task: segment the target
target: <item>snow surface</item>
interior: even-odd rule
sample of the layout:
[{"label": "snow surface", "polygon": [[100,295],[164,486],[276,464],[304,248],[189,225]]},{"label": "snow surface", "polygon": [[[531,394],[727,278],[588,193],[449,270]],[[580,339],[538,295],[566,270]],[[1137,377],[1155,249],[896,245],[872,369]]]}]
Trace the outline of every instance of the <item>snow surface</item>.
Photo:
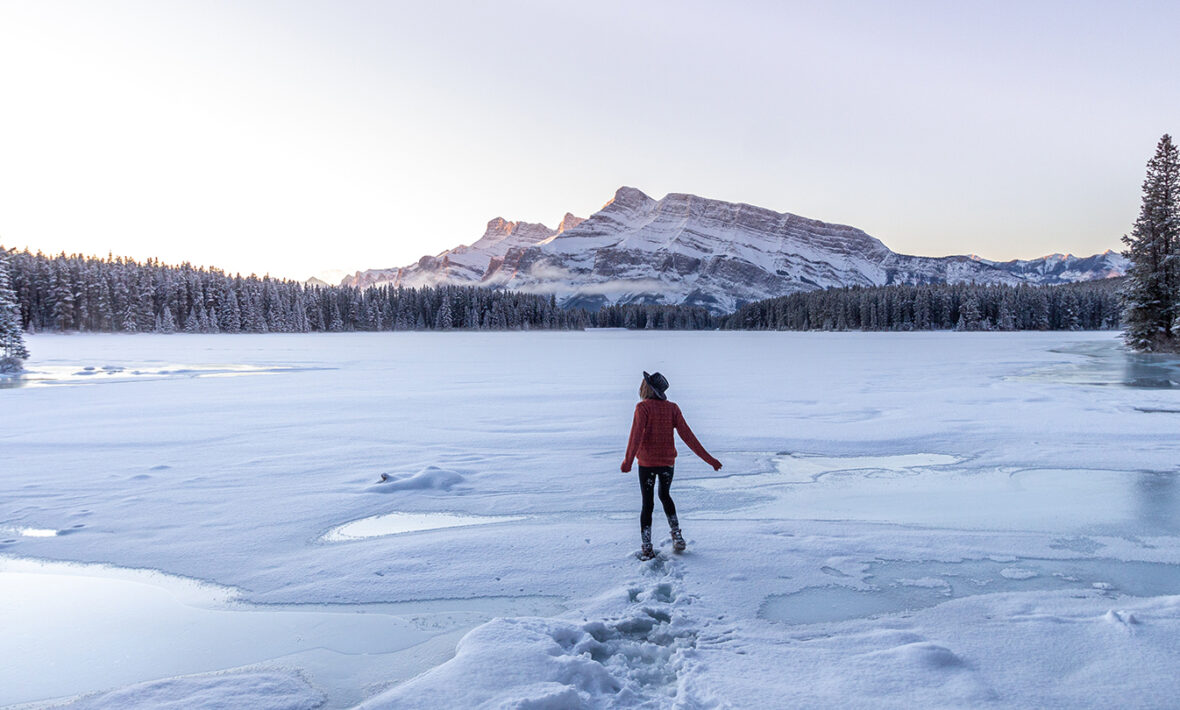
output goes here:
[{"label": "snow surface", "polygon": [[[510,707],[521,708],[682,707],[1170,707],[1180,692],[1174,663],[1180,650],[1180,378],[1175,361],[1126,357],[1112,333],[594,333],[424,333],[232,336],[31,336],[33,382],[0,392],[0,703],[85,708],[184,707]],[[695,433],[726,466],[716,473],[682,447],[673,488],[690,551],[673,556],[661,513],[656,513],[658,559],[639,563],[634,475],[617,472],[643,369],[662,371]],[[334,539],[351,524],[367,534]]]}]

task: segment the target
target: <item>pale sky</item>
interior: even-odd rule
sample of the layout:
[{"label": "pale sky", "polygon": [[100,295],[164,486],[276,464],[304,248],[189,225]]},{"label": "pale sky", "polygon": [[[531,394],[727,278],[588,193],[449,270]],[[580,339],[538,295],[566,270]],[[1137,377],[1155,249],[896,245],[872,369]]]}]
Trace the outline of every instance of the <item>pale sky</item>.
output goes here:
[{"label": "pale sky", "polygon": [[1136,216],[1144,167],[1162,133],[1180,131],[1179,2],[1116,2],[571,2],[517,0],[400,2],[0,0],[0,243],[20,248],[144,257],[301,279],[321,272],[399,266],[479,237],[491,217],[556,224],[567,210],[586,217],[627,184],[658,198],[671,191],[742,202],[862,228],[898,252],[925,255],[976,253],[991,259],[1029,258],[1055,252],[1087,254],[1116,248]]}]

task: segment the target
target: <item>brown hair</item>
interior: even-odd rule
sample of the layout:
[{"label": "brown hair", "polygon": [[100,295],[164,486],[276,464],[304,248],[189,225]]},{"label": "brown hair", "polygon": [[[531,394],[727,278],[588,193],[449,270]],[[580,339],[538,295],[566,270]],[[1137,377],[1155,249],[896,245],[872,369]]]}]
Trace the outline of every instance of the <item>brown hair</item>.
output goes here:
[{"label": "brown hair", "polygon": [[648,383],[645,378],[641,383],[639,390],[639,395],[641,399],[659,399],[655,391]]}]

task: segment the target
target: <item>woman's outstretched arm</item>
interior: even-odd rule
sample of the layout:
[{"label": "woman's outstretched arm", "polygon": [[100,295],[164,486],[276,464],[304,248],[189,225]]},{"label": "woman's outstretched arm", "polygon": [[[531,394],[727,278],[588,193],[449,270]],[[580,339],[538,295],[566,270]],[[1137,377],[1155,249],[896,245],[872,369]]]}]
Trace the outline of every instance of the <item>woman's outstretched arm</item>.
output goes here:
[{"label": "woman's outstretched arm", "polygon": [[721,462],[708,453],[706,449],[699,442],[687,424],[678,406],[676,406],[674,425],[681,438],[690,449],[703,460],[718,471],[722,466]]}]

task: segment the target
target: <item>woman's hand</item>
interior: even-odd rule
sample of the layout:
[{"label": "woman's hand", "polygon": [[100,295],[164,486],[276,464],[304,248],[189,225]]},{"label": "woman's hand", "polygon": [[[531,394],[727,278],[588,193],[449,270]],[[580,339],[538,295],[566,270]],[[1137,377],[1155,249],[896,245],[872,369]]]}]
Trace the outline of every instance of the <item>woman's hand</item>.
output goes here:
[{"label": "woman's hand", "polygon": [[632,466],[630,462],[624,461],[621,465],[620,469],[622,473],[627,473],[631,472]]},{"label": "woman's hand", "polygon": [[709,464],[713,467],[714,471],[719,471],[722,467],[722,463],[718,460],[715,459]]}]

